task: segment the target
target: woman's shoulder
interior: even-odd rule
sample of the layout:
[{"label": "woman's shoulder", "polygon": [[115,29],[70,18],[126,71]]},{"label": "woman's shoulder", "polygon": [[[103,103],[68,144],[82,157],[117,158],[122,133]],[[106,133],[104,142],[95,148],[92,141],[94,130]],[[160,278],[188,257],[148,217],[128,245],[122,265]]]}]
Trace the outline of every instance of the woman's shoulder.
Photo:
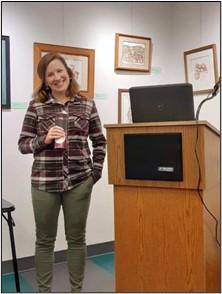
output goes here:
[{"label": "woman's shoulder", "polygon": [[75,102],[79,102],[85,104],[93,104],[93,98],[87,96],[82,94],[77,94],[79,95],[75,95],[74,100]]},{"label": "woman's shoulder", "polygon": [[29,102],[29,107],[28,105],[29,109],[38,110],[40,108],[44,107],[45,103],[45,102],[36,101],[36,100],[32,98]]}]

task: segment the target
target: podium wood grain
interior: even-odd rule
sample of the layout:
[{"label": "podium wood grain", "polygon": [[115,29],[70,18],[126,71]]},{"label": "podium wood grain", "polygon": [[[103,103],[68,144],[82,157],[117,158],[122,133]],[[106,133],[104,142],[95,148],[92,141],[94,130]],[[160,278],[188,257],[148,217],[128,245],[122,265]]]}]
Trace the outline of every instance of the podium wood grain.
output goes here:
[{"label": "podium wood grain", "polygon": [[[107,125],[108,161],[109,183],[114,185],[115,240],[116,272],[116,292],[220,292],[220,251],[215,238],[215,222],[203,206],[201,199],[203,199],[207,206],[220,222],[220,199],[219,195],[220,179],[220,170],[219,133],[208,122],[169,122],[165,123],[132,124],[122,125]],[[182,134],[183,166],[183,181],[178,182],[160,181],[129,180],[125,179],[124,151],[124,134],[155,133],[172,133],[178,132]],[[199,168],[201,177],[199,191],[198,190]],[[198,150],[195,155],[195,146]],[[197,155],[199,162],[198,167]]]},{"label": "podium wood grain", "polygon": [[204,292],[205,286],[205,266],[203,258],[204,252],[203,244],[202,207],[198,196],[195,191],[187,190],[179,190],[159,189],[139,187],[123,187],[119,186],[114,188],[115,202],[115,237],[118,241],[115,246],[116,256],[116,272],[117,270],[116,283],[117,291],[142,292],[146,291],[153,292],[180,292],[181,290],[185,292]]}]

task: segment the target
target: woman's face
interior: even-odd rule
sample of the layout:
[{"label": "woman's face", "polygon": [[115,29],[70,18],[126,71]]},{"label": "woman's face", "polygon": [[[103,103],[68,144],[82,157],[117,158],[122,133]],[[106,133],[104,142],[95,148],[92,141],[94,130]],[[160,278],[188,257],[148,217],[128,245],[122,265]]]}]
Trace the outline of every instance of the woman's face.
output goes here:
[{"label": "woman's face", "polygon": [[62,62],[58,59],[52,60],[49,64],[46,69],[45,80],[45,84],[49,87],[50,87],[52,94],[56,95],[57,94],[61,95],[62,94],[66,95],[65,94],[70,82],[70,79],[67,71],[65,67]]}]

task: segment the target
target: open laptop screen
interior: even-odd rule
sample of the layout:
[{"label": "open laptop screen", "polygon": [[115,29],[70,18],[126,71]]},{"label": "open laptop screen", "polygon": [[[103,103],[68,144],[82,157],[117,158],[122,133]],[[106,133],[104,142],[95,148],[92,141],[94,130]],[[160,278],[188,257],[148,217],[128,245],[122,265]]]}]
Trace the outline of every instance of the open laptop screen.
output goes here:
[{"label": "open laptop screen", "polygon": [[193,94],[192,85],[188,83],[181,83],[179,84],[157,85],[153,86],[149,86],[131,87],[129,90],[132,115],[132,119],[134,123],[139,122],[149,122],[172,121],[182,121],[193,120],[195,119],[194,112]]}]

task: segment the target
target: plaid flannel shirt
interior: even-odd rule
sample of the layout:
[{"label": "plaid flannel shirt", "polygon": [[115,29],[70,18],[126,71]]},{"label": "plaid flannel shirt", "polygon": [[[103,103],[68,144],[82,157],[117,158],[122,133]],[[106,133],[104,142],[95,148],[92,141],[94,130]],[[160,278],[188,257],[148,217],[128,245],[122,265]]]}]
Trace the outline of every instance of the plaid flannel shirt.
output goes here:
[{"label": "plaid flannel shirt", "polygon": [[[105,154],[106,141],[102,131],[100,119],[94,101],[81,96],[75,96],[63,105],[59,103],[51,96],[45,103],[36,102],[32,100],[30,103],[25,116],[18,144],[20,152],[24,154],[31,153],[35,154],[32,169],[31,180],[33,188],[50,192],[60,192],[72,189],[75,186],[91,175],[92,175],[95,183],[101,176]],[[55,124],[56,116],[64,110],[68,113],[67,130],[67,141],[65,149],[54,149],[54,143],[47,145],[44,142],[49,129]],[[91,160],[91,154],[87,138],[89,137],[92,142],[93,155]]]}]

